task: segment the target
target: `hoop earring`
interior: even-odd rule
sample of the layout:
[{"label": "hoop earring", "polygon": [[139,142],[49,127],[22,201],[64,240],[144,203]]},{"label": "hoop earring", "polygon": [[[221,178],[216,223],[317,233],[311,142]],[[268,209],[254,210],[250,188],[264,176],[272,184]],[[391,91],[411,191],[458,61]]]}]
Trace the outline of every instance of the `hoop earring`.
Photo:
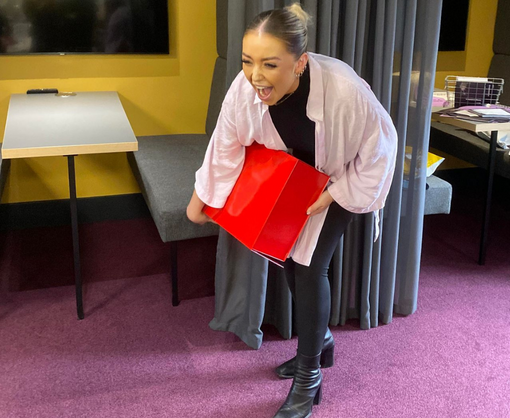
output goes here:
[{"label": "hoop earring", "polygon": [[306,63],[302,71],[298,73],[295,73],[295,77],[298,78],[302,77],[302,76],[304,73],[307,67],[307,65]]}]

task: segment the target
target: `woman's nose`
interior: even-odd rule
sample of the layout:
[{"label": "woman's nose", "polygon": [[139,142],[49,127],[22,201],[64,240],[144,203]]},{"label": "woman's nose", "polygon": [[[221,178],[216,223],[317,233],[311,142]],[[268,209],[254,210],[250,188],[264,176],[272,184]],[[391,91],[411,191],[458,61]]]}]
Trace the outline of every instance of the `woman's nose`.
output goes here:
[{"label": "woman's nose", "polygon": [[256,66],[254,66],[252,76],[253,80],[259,80],[263,79],[263,75],[261,70],[260,67]]}]

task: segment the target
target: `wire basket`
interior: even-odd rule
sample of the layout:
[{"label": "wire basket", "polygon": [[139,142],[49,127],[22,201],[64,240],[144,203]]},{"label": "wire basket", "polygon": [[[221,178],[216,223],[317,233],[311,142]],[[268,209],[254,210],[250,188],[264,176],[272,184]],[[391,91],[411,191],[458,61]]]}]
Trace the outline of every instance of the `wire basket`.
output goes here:
[{"label": "wire basket", "polygon": [[445,89],[447,92],[449,102],[454,104],[455,109],[462,106],[481,106],[489,104],[497,104],[503,89],[504,80],[500,78],[487,78],[469,77],[447,76],[445,79]]}]

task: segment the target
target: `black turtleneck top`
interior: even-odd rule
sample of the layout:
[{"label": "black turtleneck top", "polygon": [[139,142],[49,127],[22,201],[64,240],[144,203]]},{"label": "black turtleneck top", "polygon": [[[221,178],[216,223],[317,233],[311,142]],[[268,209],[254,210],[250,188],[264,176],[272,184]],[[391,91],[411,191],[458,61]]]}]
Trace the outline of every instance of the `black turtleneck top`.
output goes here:
[{"label": "black turtleneck top", "polygon": [[310,77],[309,68],[307,67],[300,79],[299,85],[296,91],[287,98],[285,96],[280,100],[280,104],[269,106],[269,111],[273,122],[280,136],[288,148],[292,149],[292,154],[299,159],[314,167],[315,165],[315,123],[308,118],[306,114],[306,109],[310,88]]}]

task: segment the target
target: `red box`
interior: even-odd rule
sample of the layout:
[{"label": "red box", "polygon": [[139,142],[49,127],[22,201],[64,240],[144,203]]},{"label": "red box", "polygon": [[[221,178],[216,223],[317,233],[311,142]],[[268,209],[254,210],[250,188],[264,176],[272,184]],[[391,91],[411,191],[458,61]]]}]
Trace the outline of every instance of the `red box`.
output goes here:
[{"label": "red box", "polygon": [[306,211],[318,198],[325,188],[329,180],[328,176],[285,152],[268,149],[257,143],[246,148],[244,167],[236,183],[223,208],[219,209],[205,206],[203,212],[251,250],[275,262],[273,259],[285,261],[289,254],[308,218]]}]

